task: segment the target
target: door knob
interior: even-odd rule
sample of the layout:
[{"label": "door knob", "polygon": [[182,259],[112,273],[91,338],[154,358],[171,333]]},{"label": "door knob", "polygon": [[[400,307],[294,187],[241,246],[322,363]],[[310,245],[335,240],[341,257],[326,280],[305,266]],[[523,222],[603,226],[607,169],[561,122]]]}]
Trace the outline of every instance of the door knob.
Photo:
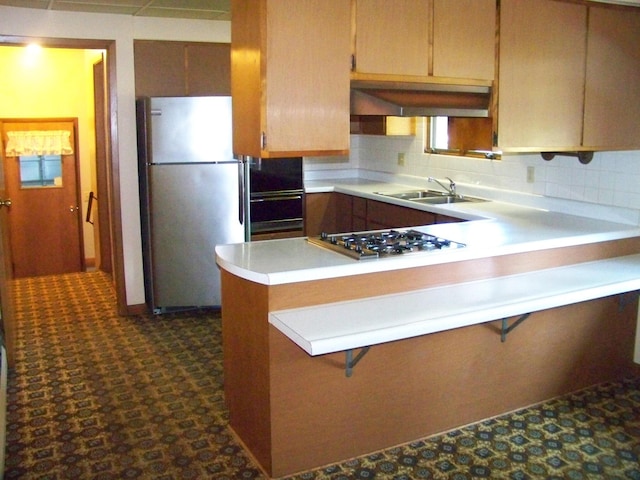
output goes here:
[{"label": "door knob", "polygon": [[69,210],[69,211],[73,213],[74,212],[79,210],[79,207],[77,206],[70,205]]},{"label": "door knob", "polygon": [[9,208],[12,204],[12,203],[11,199],[7,199],[5,200],[0,200],[0,207],[4,207],[2,206]]}]

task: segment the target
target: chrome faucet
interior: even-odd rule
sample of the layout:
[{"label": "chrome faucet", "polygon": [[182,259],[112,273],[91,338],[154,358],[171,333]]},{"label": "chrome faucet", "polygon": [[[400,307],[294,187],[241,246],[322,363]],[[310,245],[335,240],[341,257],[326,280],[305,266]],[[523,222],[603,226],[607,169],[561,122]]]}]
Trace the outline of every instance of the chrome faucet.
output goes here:
[{"label": "chrome faucet", "polygon": [[456,185],[454,181],[449,177],[445,177],[449,182],[449,187],[446,186],[434,177],[428,177],[428,182],[434,182],[438,184],[447,191],[448,194],[454,196],[456,195]]}]

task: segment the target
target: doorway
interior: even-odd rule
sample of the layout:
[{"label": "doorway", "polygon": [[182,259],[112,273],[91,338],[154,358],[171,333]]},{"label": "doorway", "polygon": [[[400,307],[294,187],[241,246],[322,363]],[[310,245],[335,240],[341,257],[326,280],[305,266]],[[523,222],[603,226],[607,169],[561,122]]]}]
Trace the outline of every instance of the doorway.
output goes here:
[{"label": "doorway", "polygon": [[[119,315],[128,315],[127,311],[122,243],[121,212],[118,169],[119,162],[117,149],[113,149],[111,145],[117,145],[117,130],[110,127],[117,124],[116,112],[117,100],[115,88],[115,40],[75,39],[53,39],[41,38],[37,40],[43,49],[67,49],[71,51],[96,50],[103,51],[103,63],[92,71],[101,73],[101,77],[94,86],[98,95],[86,103],[85,107],[102,116],[91,123],[91,128],[102,129],[96,132],[96,143],[100,142],[103,165],[95,166],[96,171],[108,176],[93,193],[100,201],[100,208],[108,219],[108,223],[105,228],[109,244],[109,267],[112,280],[116,293],[118,311]],[[33,39],[26,37],[0,37],[0,49],[7,47],[25,47]],[[35,75],[24,84],[25,89],[38,89],[39,82],[47,82],[49,75],[40,78]],[[88,200],[88,192],[83,186],[81,198],[84,202]],[[86,134],[86,125],[81,122],[79,126],[80,135]],[[59,100],[55,95],[47,99],[47,103],[54,104]],[[16,115],[0,112],[0,116],[14,118],[24,115]],[[3,239],[8,236],[8,228],[0,228]],[[2,70],[11,76],[12,67]],[[6,160],[3,152],[0,156],[0,163]],[[5,317],[5,330],[11,320]],[[67,114],[66,109],[62,107],[59,114]],[[0,282],[10,281],[10,278],[2,278]],[[12,343],[13,338],[7,338],[7,343]],[[4,171],[2,165],[0,165],[0,172]],[[103,110],[99,112],[98,103]],[[59,68],[55,64],[52,69]],[[96,163],[101,160],[96,157]],[[74,78],[70,72],[70,79]],[[4,303],[10,301],[5,298]]]}]

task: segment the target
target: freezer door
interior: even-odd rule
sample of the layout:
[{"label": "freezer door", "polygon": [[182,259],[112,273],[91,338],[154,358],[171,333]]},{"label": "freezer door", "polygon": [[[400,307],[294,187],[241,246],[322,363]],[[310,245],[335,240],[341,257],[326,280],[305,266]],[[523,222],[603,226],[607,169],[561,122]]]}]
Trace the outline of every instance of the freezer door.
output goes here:
[{"label": "freezer door", "polygon": [[152,270],[153,309],[156,314],[176,307],[217,306],[221,304],[219,271],[215,261],[215,246],[219,244],[244,242],[244,229],[239,217],[238,164],[228,163],[224,164],[156,165],[149,168],[150,193],[151,206],[150,215]]},{"label": "freezer door", "polygon": [[154,97],[149,99],[149,109],[147,116],[151,124],[150,133],[150,151],[148,155],[149,161],[154,164],[168,163],[216,162],[233,161],[232,144],[232,114],[231,97],[221,96],[219,97]]}]

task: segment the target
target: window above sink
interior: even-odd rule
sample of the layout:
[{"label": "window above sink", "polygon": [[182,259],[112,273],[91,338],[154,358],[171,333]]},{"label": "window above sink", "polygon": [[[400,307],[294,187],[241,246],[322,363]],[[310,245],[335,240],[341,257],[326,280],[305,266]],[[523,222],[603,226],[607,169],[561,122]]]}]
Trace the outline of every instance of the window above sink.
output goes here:
[{"label": "window above sink", "polygon": [[492,159],[501,159],[501,154],[492,150],[493,122],[492,118],[440,117],[428,117],[426,120],[425,153],[432,153],[450,155],[474,157]]}]

